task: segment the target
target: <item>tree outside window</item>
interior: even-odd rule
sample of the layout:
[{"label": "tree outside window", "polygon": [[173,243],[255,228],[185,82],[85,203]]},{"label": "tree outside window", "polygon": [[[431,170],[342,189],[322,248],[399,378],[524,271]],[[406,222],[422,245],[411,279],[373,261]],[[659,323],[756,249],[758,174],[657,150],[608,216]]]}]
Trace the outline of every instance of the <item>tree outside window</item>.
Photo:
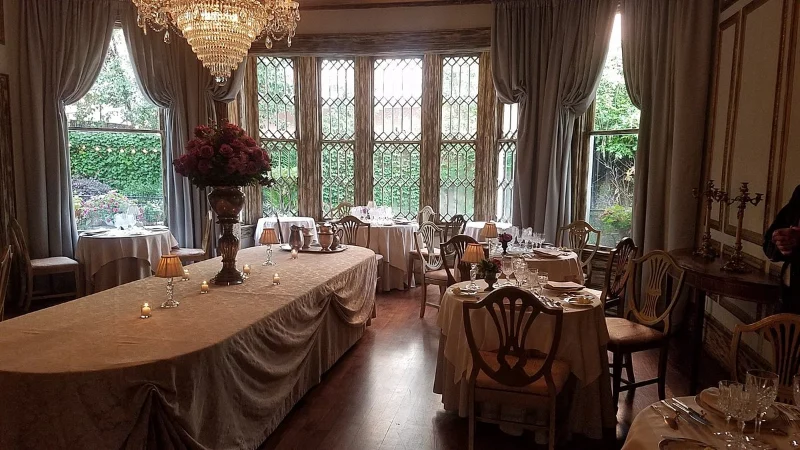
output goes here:
[{"label": "tree outside window", "polygon": [[162,132],[160,128],[159,108],[145,98],[138,87],[122,29],[114,29],[105,61],[97,80],[89,92],[80,101],[66,107],[69,130],[69,150],[74,209],[78,230],[114,225],[114,214],[135,211],[138,221],[144,225],[161,224],[165,222],[164,205],[162,157]]},{"label": "tree outside window", "polygon": [[633,201],[635,174],[635,155],[638,142],[638,132],[640,112],[631,102],[627,92],[623,73],[621,39],[621,16],[617,15],[612,33],[608,56],[603,70],[594,105],[594,113],[589,122],[589,162],[586,221],[602,231],[601,245],[612,247],[622,238],[631,235]]}]

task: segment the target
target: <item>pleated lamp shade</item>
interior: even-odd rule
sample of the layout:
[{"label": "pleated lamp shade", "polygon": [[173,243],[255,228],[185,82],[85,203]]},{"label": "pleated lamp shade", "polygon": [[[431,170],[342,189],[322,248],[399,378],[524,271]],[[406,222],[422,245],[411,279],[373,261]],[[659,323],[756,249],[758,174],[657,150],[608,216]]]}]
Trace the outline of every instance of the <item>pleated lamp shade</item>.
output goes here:
[{"label": "pleated lamp shade", "polygon": [[263,229],[262,233],[259,239],[259,243],[262,245],[266,245],[277,244],[279,243],[277,235],[274,229],[269,227]]},{"label": "pleated lamp shade", "polygon": [[479,263],[483,260],[485,256],[483,246],[479,244],[469,243],[466,248],[463,256],[460,262],[469,263]]},{"label": "pleated lamp shade", "polygon": [[484,226],[481,232],[481,236],[484,238],[497,238],[498,234],[496,224],[493,222],[487,222]]},{"label": "pleated lamp shade", "polygon": [[162,255],[155,274],[156,277],[166,278],[181,277],[184,275],[184,270],[181,261],[177,255]]}]

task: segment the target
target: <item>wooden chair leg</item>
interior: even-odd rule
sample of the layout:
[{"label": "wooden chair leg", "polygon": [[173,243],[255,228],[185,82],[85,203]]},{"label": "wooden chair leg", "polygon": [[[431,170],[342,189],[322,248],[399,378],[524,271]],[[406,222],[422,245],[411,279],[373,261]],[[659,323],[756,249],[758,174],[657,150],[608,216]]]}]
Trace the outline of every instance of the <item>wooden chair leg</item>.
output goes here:
[{"label": "wooden chair leg", "polygon": [[426,310],[427,296],[427,290],[428,286],[425,281],[424,278],[422,282],[422,287],[423,291],[422,296],[420,307],[420,318],[424,318],[425,310]]},{"label": "wooden chair leg", "polygon": [[668,351],[669,347],[667,343],[665,343],[660,350],[658,370],[658,394],[660,400],[664,400],[666,396],[665,394],[666,376],[668,356]]},{"label": "wooden chair leg", "polygon": [[556,417],[556,398],[551,396],[550,401],[550,414],[548,436],[548,450],[554,450],[555,446]]},{"label": "wooden chair leg", "polygon": [[75,277],[76,289],[78,298],[82,297],[86,295],[85,290],[84,278],[82,268],[77,268],[74,273]]},{"label": "wooden chair leg", "polygon": [[32,303],[32,296],[34,287],[33,282],[33,278],[34,278],[32,273],[28,273],[27,278],[27,287],[24,306],[23,309],[25,312],[29,311]]},{"label": "wooden chair leg", "polygon": [[409,256],[407,270],[407,286],[410,290],[412,282],[412,279],[414,276],[415,261],[416,259],[413,255],[413,254]]},{"label": "wooden chair leg", "polygon": [[474,386],[469,388],[468,401],[469,401],[468,422],[468,450],[474,450],[475,419],[475,405],[474,390]]},{"label": "wooden chair leg", "polygon": [[621,375],[624,355],[619,352],[614,352],[613,355],[612,378],[612,400],[615,410],[618,410],[618,405],[620,392],[621,382]]},{"label": "wooden chair leg", "polygon": [[624,360],[624,364],[627,378],[630,383],[635,383],[635,378],[632,361],[632,354],[626,354]]}]

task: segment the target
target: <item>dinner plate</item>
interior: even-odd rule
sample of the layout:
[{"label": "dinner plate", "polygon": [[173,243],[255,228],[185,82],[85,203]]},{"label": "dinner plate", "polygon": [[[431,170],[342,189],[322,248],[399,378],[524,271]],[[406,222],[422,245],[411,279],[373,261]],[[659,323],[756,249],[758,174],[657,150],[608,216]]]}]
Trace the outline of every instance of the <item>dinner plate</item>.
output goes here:
[{"label": "dinner plate", "polygon": [[572,306],[577,307],[590,307],[594,305],[592,299],[588,297],[568,297],[562,301]]},{"label": "dinner plate", "polygon": [[715,447],[713,447],[700,441],[686,438],[663,438],[659,443],[658,450],[715,450]]}]

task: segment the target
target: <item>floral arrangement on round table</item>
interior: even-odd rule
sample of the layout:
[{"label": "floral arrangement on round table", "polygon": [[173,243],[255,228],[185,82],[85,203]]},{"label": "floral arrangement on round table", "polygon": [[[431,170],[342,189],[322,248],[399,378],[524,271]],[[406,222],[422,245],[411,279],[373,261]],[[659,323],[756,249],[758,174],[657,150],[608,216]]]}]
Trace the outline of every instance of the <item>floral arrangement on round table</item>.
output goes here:
[{"label": "floral arrangement on round table", "polygon": [[502,261],[496,258],[492,258],[490,259],[484,259],[480,262],[478,267],[480,271],[483,275],[484,279],[488,285],[486,291],[491,291],[495,288],[493,285],[497,282],[498,278],[498,273],[500,273],[502,265]]},{"label": "floral arrangement on round table", "polygon": [[511,235],[512,234],[506,233],[504,232],[498,236],[498,240],[500,243],[503,249],[503,255],[507,254],[507,249],[508,245],[512,240],[513,239]]},{"label": "floral arrangement on round table", "polygon": [[187,177],[191,183],[200,188],[213,187],[208,196],[209,204],[217,216],[222,229],[222,234],[217,244],[223,257],[223,268],[212,281],[219,285],[241,284],[244,278],[236,267],[236,257],[240,240],[232,233],[244,204],[245,199],[240,187],[250,185],[270,186],[275,182],[271,175],[271,160],[267,151],[262,147],[240,127],[234,124],[224,122],[213,126],[201,125],[194,129],[194,138],[187,143],[186,153],[173,162],[176,173]]}]

